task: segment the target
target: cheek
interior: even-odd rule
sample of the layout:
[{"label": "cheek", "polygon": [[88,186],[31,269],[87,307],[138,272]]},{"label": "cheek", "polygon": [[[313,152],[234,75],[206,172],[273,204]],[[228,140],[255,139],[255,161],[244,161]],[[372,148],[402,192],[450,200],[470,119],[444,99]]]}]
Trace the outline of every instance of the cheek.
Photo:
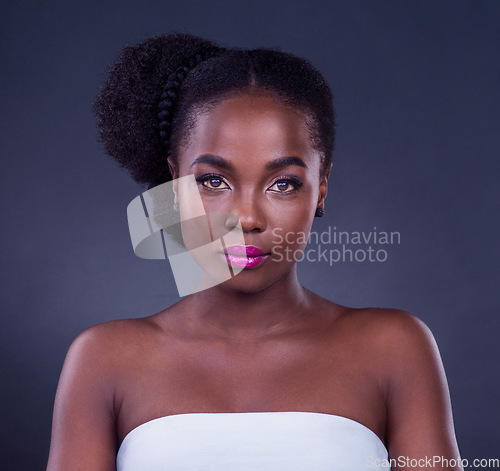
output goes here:
[{"label": "cheek", "polygon": [[301,258],[302,252],[307,245],[309,234],[311,230],[314,219],[314,214],[319,193],[319,189],[315,186],[311,182],[300,196],[292,200],[288,203],[284,202],[280,205],[279,211],[274,211],[272,218],[269,222],[273,232],[273,260],[280,262],[294,262]]},{"label": "cheek", "polygon": [[293,208],[292,211],[281,210],[276,212],[273,218],[272,226],[281,228],[284,230],[297,231],[302,229],[300,228],[306,228],[311,225],[312,221],[313,212],[310,204],[304,204]]},{"label": "cheek", "polygon": [[276,202],[273,213],[273,226],[293,231],[304,231],[311,227],[316,206],[319,190],[310,183],[306,188],[299,190],[299,194],[295,197],[288,200],[284,197]]},{"label": "cheek", "polygon": [[314,213],[313,206],[309,204],[304,204],[294,208],[293,212],[283,211],[275,215],[270,223],[272,230],[274,247],[273,252],[282,251],[288,251],[299,254],[307,245],[307,240],[313,223]]}]

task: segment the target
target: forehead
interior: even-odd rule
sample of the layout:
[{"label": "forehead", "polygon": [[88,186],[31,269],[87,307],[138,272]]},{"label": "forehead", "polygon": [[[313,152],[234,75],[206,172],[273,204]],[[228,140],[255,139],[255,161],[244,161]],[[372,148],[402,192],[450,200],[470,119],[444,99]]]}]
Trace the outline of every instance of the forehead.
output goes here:
[{"label": "forehead", "polygon": [[198,155],[204,153],[211,153],[232,157],[244,156],[252,159],[260,157],[273,158],[285,155],[297,155],[307,158],[319,159],[318,154],[313,148],[307,123],[307,116],[302,112],[276,100],[272,96],[264,94],[245,94],[227,98],[211,107],[209,111],[202,111],[196,118],[189,142],[182,153],[187,158],[193,160]]}]

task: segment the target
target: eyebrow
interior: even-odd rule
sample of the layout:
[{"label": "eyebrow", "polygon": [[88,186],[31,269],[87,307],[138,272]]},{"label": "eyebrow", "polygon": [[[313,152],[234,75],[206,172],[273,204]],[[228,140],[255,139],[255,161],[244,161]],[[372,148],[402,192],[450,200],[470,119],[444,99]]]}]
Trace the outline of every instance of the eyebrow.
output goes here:
[{"label": "eyebrow", "polygon": [[[234,170],[234,166],[221,156],[210,154],[203,154],[194,160],[190,167],[192,167],[197,164],[210,164],[226,170]],[[308,169],[308,167],[300,157],[290,156],[284,156],[269,162],[265,165],[266,170],[274,170],[293,165],[302,167]]]}]

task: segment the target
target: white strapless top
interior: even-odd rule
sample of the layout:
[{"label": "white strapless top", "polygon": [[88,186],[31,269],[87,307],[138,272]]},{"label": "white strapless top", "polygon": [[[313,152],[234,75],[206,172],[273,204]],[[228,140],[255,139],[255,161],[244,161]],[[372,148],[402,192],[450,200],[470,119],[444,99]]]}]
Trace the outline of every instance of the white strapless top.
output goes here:
[{"label": "white strapless top", "polygon": [[133,429],[123,440],[117,455],[117,471],[335,471],[388,470],[388,453],[383,443],[373,431],[356,421],[336,415],[312,412],[244,412],[240,413],[186,413],[166,416],[149,421]]}]

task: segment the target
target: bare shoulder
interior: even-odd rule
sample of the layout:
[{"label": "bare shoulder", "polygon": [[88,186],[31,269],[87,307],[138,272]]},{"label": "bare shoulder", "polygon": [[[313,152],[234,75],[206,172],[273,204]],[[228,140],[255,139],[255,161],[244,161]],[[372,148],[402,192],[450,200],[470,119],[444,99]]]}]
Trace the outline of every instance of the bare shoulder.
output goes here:
[{"label": "bare shoulder", "polygon": [[58,384],[54,407],[51,445],[47,470],[66,469],[114,469],[117,448],[116,435],[117,404],[115,392],[117,383],[126,371],[128,361],[136,354],[148,332],[155,329],[155,324],[146,318],[106,322],[86,329],[73,341],[67,353]]},{"label": "bare shoulder", "polygon": [[127,340],[131,340],[144,333],[150,333],[156,329],[157,325],[154,321],[154,316],[149,317],[114,320],[94,325],[86,329],[79,334],[74,341],[72,345],[79,345],[104,349],[109,346]]},{"label": "bare shoulder", "polygon": [[441,361],[438,349],[433,334],[425,323],[416,316],[403,310],[387,308],[352,308],[329,302],[323,305],[332,320],[328,334],[332,340],[332,345],[336,345],[349,352],[350,357],[359,359],[378,372],[380,379],[385,378],[388,382],[398,378],[404,378],[426,368],[441,369]]},{"label": "bare shoulder", "polygon": [[385,391],[392,394],[405,388],[412,385],[415,392],[424,388],[428,391],[438,391],[446,383],[444,369],[438,347],[431,331],[427,325],[415,315],[399,309],[371,308],[362,309],[346,309],[339,320],[339,325],[345,324],[345,330],[350,333],[357,346],[361,344],[371,366],[377,371],[380,382],[385,385]]},{"label": "bare shoulder", "polygon": [[92,362],[94,368],[115,365],[128,357],[136,354],[138,349],[144,348],[146,342],[151,342],[162,332],[155,320],[154,316],[151,317],[115,320],[97,324],[86,329],[77,336],[68,350],[67,361],[75,360],[80,357],[85,358],[86,363]]},{"label": "bare shoulder", "polygon": [[[383,402],[372,402],[383,412],[384,436],[390,457],[407,457],[418,459],[433,456],[455,459],[459,457],[458,449],[454,433],[450,396],[444,369],[435,339],[427,325],[416,316],[403,310],[382,308],[352,308],[321,300],[319,305],[328,320],[328,347],[336,354],[331,357],[340,357],[350,372],[354,371],[364,386],[350,390],[369,391],[370,383]],[[364,404],[369,404],[370,395]]]},{"label": "bare shoulder", "polygon": [[423,456],[439,456],[456,459],[459,455],[454,432],[450,398],[444,367],[434,336],[426,324],[416,316],[404,311],[393,309],[368,308],[362,309],[346,310],[340,321],[357,333],[361,345],[368,347],[365,351],[366,361],[376,373],[378,383],[383,391],[387,413],[386,422],[386,437],[390,456],[409,456],[417,458]]},{"label": "bare shoulder", "polygon": [[352,308],[341,306],[337,322],[340,327],[350,331],[355,335],[362,337],[367,342],[374,346],[378,345],[388,351],[400,351],[411,350],[418,346],[422,347],[435,345],[434,337],[426,324],[416,316],[403,310],[387,308]]},{"label": "bare shoulder", "polygon": [[433,334],[427,325],[420,319],[416,316],[403,310],[382,308],[370,308],[359,310],[362,317],[366,319],[367,329],[367,333],[372,333],[371,336],[378,347],[386,351],[387,355],[390,360],[389,365],[399,361],[405,363],[411,358],[415,359],[419,357],[428,361],[432,361],[439,358],[437,347]]}]

